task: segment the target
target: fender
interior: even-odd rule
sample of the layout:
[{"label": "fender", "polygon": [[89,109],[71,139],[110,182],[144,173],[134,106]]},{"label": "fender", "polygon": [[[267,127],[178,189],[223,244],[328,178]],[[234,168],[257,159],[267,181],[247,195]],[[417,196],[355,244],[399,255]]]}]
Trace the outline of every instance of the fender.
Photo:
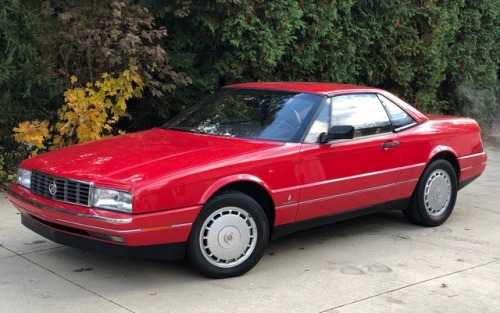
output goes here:
[{"label": "fender", "polygon": [[430,151],[427,161],[427,164],[437,155],[440,153],[444,152],[448,152],[452,154],[456,160],[457,158],[458,160],[458,155],[451,147],[443,145],[439,145],[435,147]]},{"label": "fender", "polygon": [[227,176],[219,179],[206,189],[200,200],[199,204],[205,204],[216,192],[220,190],[224,187],[232,183],[243,182],[251,182],[259,185],[267,191],[269,195],[272,195],[273,193],[269,187],[264,181],[257,177],[249,174],[234,174],[236,175]]}]

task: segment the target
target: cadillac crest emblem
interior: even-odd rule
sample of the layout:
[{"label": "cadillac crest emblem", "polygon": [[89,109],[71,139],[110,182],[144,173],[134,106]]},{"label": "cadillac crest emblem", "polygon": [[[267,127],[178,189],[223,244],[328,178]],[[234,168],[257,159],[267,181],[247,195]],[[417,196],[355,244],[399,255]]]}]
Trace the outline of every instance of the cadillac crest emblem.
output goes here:
[{"label": "cadillac crest emblem", "polygon": [[53,182],[49,184],[48,188],[50,195],[55,196],[55,195],[57,192],[57,186],[55,182]]}]

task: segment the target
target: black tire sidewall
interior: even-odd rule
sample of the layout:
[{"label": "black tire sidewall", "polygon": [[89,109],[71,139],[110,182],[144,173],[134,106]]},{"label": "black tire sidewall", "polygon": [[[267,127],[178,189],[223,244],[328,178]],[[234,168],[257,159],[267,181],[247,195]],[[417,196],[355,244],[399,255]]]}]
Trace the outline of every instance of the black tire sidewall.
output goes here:
[{"label": "black tire sidewall", "polygon": [[[191,265],[204,275],[213,278],[226,278],[239,276],[247,272],[255,266],[261,258],[266,249],[269,238],[269,225],[265,214],[261,207],[254,199],[243,193],[236,191],[229,191],[218,195],[206,203],[200,212],[194,224],[190,235],[188,241],[186,252]],[[250,256],[242,263],[230,268],[223,268],[215,266],[206,260],[202,252],[199,242],[199,237],[204,223],[209,217],[214,212],[221,208],[230,206],[237,207],[245,211],[254,219],[257,229],[257,242],[255,247]]]},{"label": "black tire sidewall", "polygon": [[[412,206],[410,209],[417,210],[417,213],[422,224],[426,226],[438,226],[444,223],[450,216],[454,208],[457,196],[458,189],[456,172],[451,164],[445,160],[435,160],[427,167],[418,183],[417,188],[413,197]],[[436,170],[445,170],[451,181],[451,197],[445,212],[438,216],[433,216],[426,210],[424,196],[427,181]]]}]

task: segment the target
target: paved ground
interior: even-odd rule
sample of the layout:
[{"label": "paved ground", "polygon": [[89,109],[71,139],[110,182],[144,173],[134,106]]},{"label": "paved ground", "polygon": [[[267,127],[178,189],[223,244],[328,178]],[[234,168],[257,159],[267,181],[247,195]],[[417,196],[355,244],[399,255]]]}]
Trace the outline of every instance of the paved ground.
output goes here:
[{"label": "paved ground", "polygon": [[148,260],[134,261],[99,255],[61,246],[46,240],[21,226],[18,213],[7,200],[4,194],[0,194],[0,312],[255,312],[500,312],[500,149],[488,146],[489,161],[486,173],[477,181],[460,191],[455,211],[445,225],[435,228],[422,228],[406,223],[400,212],[388,212],[297,233],[271,243],[264,258],[252,271],[242,277],[224,280],[210,280],[200,276],[182,263],[172,263]]}]

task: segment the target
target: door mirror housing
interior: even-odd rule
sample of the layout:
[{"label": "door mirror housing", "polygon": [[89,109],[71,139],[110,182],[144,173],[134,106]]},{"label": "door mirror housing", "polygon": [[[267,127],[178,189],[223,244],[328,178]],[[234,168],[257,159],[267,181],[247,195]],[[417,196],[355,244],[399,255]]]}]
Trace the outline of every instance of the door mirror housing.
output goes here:
[{"label": "door mirror housing", "polygon": [[329,129],[328,133],[324,133],[324,132],[320,134],[319,141],[322,145],[332,140],[345,139],[353,139],[354,137],[354,127],[351,125],[336,125],[338,126],[334,126]]}]

